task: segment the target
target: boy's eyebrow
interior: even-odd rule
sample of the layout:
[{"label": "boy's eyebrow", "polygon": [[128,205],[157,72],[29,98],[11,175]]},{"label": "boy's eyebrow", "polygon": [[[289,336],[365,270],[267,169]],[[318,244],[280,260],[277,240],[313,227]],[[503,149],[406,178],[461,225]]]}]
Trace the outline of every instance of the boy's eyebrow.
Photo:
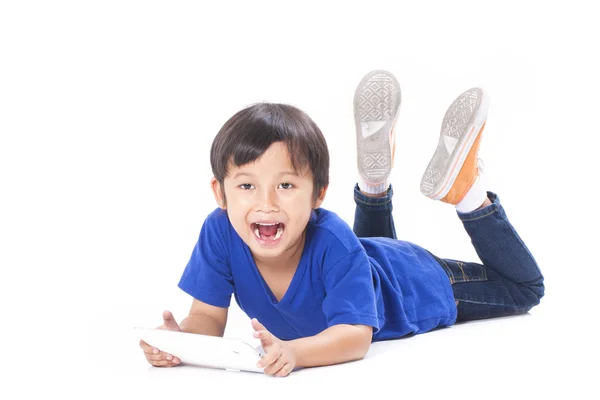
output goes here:
[{"label": "boy's eyebrow", "polygon": [[[283,171],[279,173],[278,172],[277,177],[285,176],[283,175],[288,175],[299,176],[299,174],[297,172],[293,171]],[[240,172],[236,174],[232,179],[235,179],[241,176],[243,176],[254,177],[255,175],[251,173],[245,172]]]}]

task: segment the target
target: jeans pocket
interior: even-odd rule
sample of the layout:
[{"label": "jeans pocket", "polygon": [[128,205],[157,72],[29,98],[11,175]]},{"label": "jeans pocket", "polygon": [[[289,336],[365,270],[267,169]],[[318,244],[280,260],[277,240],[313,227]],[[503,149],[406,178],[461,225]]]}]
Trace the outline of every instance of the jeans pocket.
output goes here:
[{"label": "jeans pocket", "polygon": [[438,258],[438,260],[449,277],[451,284],[457,283],[468,282],[487,281],[488,279],[486,270],[483,265],[455,260],[449,259],[442,259]]}]

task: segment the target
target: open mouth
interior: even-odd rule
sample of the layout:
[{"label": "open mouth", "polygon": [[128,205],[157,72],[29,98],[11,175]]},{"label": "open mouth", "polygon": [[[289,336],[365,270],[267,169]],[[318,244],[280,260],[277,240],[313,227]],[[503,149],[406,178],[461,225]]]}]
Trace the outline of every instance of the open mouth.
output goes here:
[{"label": "open mouth", "polygon": [[282,235],[285,228],[285,224],[281,223],[252,223],[251,228],[255,236],[259,239],[263,241],[270,242],[278,240]]}]

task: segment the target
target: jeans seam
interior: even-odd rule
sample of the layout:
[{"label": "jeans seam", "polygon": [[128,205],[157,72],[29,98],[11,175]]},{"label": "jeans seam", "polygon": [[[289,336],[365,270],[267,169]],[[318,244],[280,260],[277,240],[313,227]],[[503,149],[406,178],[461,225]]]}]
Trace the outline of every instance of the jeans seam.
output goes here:
[{"label": "jeans seam", "polygon": [[462,273],[462,276],[465,282],[466,281],[468,280],[463,268],[463,263],[459,262],[457,262],[457,264],[460,269]]},{"label": "jeans seam", "polygon": [[470,300],[463,299],[459,298],[456,298],[454,299],[460,302],[476,304],[489,305],[497,306],[510,307],[510,305],[499,303],[482,302]]},{"label": "jeans seam", "polygon": [[[537,269],[539,274],[541,275],[541,272],[537,263],[537,262],[527,247],[514,228],[511,224],[506,221],[507,220],[502,219],[502,224],[506,227],[514,234],[515,238],[520,244],[523,248]],[[522,282],[517,282],[513,280],[513,282],[520,284],[522,284]],[[539,279],[539,275],[538,277],[533,280]]]},{"label": "jeans seam", "polygon": [[471,300],[467,300],[456,298],[455,299],[456,301],[461,302],[481,305],[492,306],[496,306],[505,307],[513,309],[514,312],[517,312],[528,311],[536,305],[531,306],[527,305],[528,306],[519,306],[516,302],[513,306],[506,304],[497,303],[481,302]]},{"label": "jeans seam", "polygon": [[[473,263],[476,267],[480,269],[482,273],[482,278],[468,279],[465,275],[466,282],[473,281],[488,281],[487,272],[484,266],[480,265],[476,264],[478,263]],[[462,267],[461,265],[461,269],[462,271]],[[464,275],[464,271],[463,269],[463,273]]]},{"label": "jeans seam", "polygon": [[454,274],[450,268],[449,268],[444,259],[440,258],[439,259],[443,264],[444,268],[449,276],[450,282],[452,284],[454,284],[456,282],[454,276]]},{"label": "jeans seam", "polygon": [[472,218],[466,219],[462,219],[463,222],[466,222],[478,220],[482,218],[486,217],[492,214],[498,210],[495,209],[490,212],[486,214]]},{"label": "jeans seam", "polygon": [[461,281],[457,281],[453,272],[444,259],[438,258],[441,263],[443,263],[442,267],[444,268],[450,280],[450,283],[453,285],[457,283],[480,282],[488,281],[489,279],[487,275],[487,272],[484,266],[475,264],[482,272],[482,277],[472,277],[466,275],[463,268],[464,262],[457,261],[457,266],[461,269],[463,280]]}]

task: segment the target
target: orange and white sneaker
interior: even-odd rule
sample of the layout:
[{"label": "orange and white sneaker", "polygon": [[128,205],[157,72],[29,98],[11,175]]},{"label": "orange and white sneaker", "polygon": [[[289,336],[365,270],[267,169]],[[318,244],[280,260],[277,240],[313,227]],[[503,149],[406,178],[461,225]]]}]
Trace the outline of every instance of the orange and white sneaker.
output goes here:
[{"label": "orange and white sneaker", "polygon": [[468,212],[476,209],[483,203],[487,195],[482,183],[478,153],[489,107],[489,99],[486,93],[480,88],[475,87],[466,91],[456,98],[446,112],[442,124],[440,138],[436,150],[423,175],[420,186],[421,193],[432,199],[455,205],[458,212]]},{"label": "orange and white sneaker", "polygon": [[359,187],[362,191],[375,194],[387,191],[389,185],[388,180],[393,165],[395,148],[395,127],[401,99],[400,85],[394,75],[384,70],[374,70],[365,75],[356,89],[354,99],[354,114],[356,130],[357,152],[357,163],[359,175]]}]

